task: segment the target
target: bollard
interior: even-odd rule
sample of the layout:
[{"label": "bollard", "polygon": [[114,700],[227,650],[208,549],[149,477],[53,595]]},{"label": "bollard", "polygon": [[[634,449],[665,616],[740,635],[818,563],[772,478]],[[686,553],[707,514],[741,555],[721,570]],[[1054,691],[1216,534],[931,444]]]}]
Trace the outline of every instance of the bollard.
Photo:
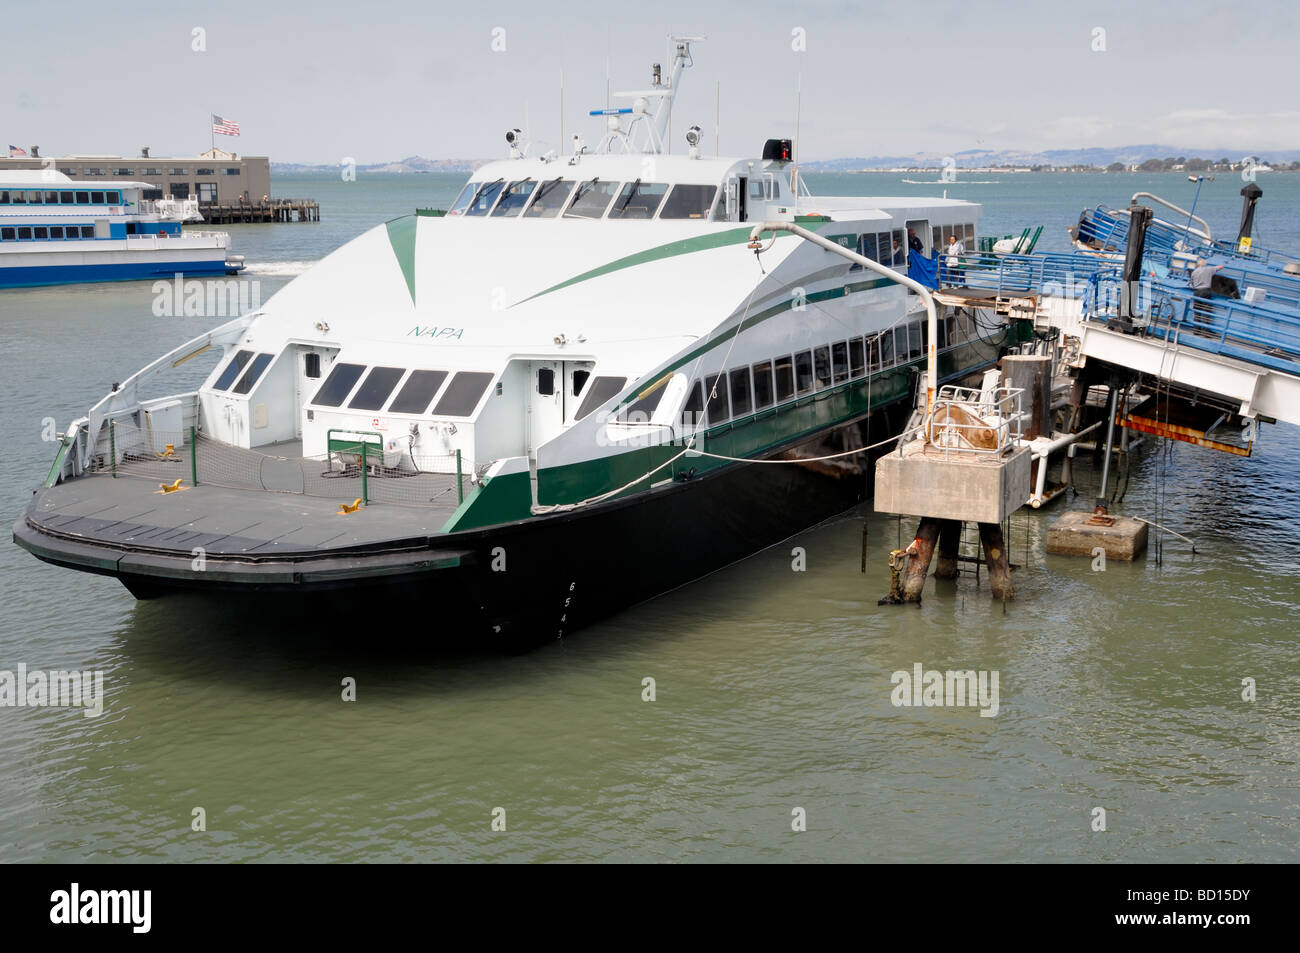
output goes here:
[{"label": "bollard", "polygon": [[903,603],[903,597],[901,581],[901,575],[908,557],[907,551],[900,549],[892,550],[889,557],[890,577],[890,590],[887,596],[880,599],[877,605],[898,605]]}]

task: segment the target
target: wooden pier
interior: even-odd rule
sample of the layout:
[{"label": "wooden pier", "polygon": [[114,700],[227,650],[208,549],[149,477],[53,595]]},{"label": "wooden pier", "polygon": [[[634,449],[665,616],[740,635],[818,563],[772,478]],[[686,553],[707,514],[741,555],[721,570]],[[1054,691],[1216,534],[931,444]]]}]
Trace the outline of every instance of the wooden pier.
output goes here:
[{"label": "wooden pier", "polygon": [[200,211],[206,224],[305,222],[318,222],[320,218],[320,207],[314,199],[271,199],[262,202],[200,205]]}]

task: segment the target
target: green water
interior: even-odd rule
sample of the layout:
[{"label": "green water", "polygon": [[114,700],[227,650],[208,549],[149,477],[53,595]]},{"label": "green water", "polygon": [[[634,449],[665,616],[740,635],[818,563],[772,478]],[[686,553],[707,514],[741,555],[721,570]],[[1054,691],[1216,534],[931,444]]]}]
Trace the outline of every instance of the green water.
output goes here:
[{"label": "green water", "polygon": [[[1196,540],[1196,551],[1171,537],[1156,556],[1094,572],[1088,562],[1044,555],[1045,528],[1062,508],[1087,504],[1097,475],[1079,467],[1080,498],[1012,518],[1009,542],[1019,597],[1003,609],[973,577],[927,588],[921,608],[877,608],[888,586],[886,555],[912,527],[858,512],[524,657],[449,657],[385,642],[383,630],[411,622],[369,616],[310,624],[188,598],[137,604],[115,581],[47,567],[13,545],[0,546],[0,669],[99,669],[105,674],[106,714],[94,719],[70,709],[0,708],[0,860],[616,860],[1295,861],[1300,853],[1300,682],[1296,664],[1300,609],[1300,430],[1269,426],[1250,460],[1159,444],[1138,451],[1121,510],[1161,522]],[[154,317],[149,283],[6,291],[0,298],[0,510],[15,519],[54,456],[41,434],[45,417],[63,426],[140,365],[220,319]],[[361,229],[419,206],[446,206],[462,177],[425,175],[344,182],[314,176],[275,182],[276,194],[319,198],[320,224],[230,227],[264,300],[293,275]],[[1122,204],[1140,188],[1191,201],[1180,176],[1022,176],[991,186],[950,187],[949,195],[986,202],[986,233],[1041,223],[1058,244],[1084,204]],[[922,666],[999,672],[1000,710],[893,707],[891,673]],[[1300,177],[1261,177],[1263,242],[1300,252]],[[882,176],[809,177],[814,192],[935,193]],[[1235,227],[1238,181],[1208,184],[1198,206],[1217,230]],[[1107,832],[1091,830],[1094,807],[1107,810]],[[341,701],[342,679],[356,679],[356,702]],[[207,831],[191,831],[193,808],[206,809]],[[1257,700],[1242,701],[1242,678],[1256,679]],[[805,809],[807,831],[791,830],[793,809]],[[490,829],[496,807],[505,808],[506,831]],[[806,571],[793,571],[794,546],[806,551]],[[644,678],[655,679],[656,700],[642,701]],[[867,573],[858,571],[866,522]]]}]

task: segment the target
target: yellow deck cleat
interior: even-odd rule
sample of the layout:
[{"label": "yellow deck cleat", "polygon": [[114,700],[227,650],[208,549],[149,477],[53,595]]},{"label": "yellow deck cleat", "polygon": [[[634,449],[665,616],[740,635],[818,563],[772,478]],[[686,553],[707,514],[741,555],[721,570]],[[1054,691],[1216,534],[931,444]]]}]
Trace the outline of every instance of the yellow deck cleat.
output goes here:
[{"label": "yellow deck cleat", "polygon": [[164,451],[156,454],[160,459],[172,458],[176,457],[175,448],[173,444],[167,444]]},{"label": "yellow deck cleat", "polygon": [[184,488],[182,486],[183,481],[180,477],[171,484],[160,484],[161,492],[165,494],[175,492]]},{"label": "yellow deck cleat", "polygon": [[362,501],[361,498],[357,498],[351,505],[340,503],[340,513],[337,515],[346,515],[356,512],[361,506]]}]

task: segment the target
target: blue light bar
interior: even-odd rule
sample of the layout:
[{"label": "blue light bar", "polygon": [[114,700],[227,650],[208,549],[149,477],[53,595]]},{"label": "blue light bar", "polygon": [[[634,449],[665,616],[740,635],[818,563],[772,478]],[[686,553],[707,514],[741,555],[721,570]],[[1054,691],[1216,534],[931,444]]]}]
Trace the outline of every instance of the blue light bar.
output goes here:
[{"label": "blue light bar", "polygon": [[616,115],[631,114],[634,110],[629,107],[617,108],[595,109],[589,111],[589,116]]}]

